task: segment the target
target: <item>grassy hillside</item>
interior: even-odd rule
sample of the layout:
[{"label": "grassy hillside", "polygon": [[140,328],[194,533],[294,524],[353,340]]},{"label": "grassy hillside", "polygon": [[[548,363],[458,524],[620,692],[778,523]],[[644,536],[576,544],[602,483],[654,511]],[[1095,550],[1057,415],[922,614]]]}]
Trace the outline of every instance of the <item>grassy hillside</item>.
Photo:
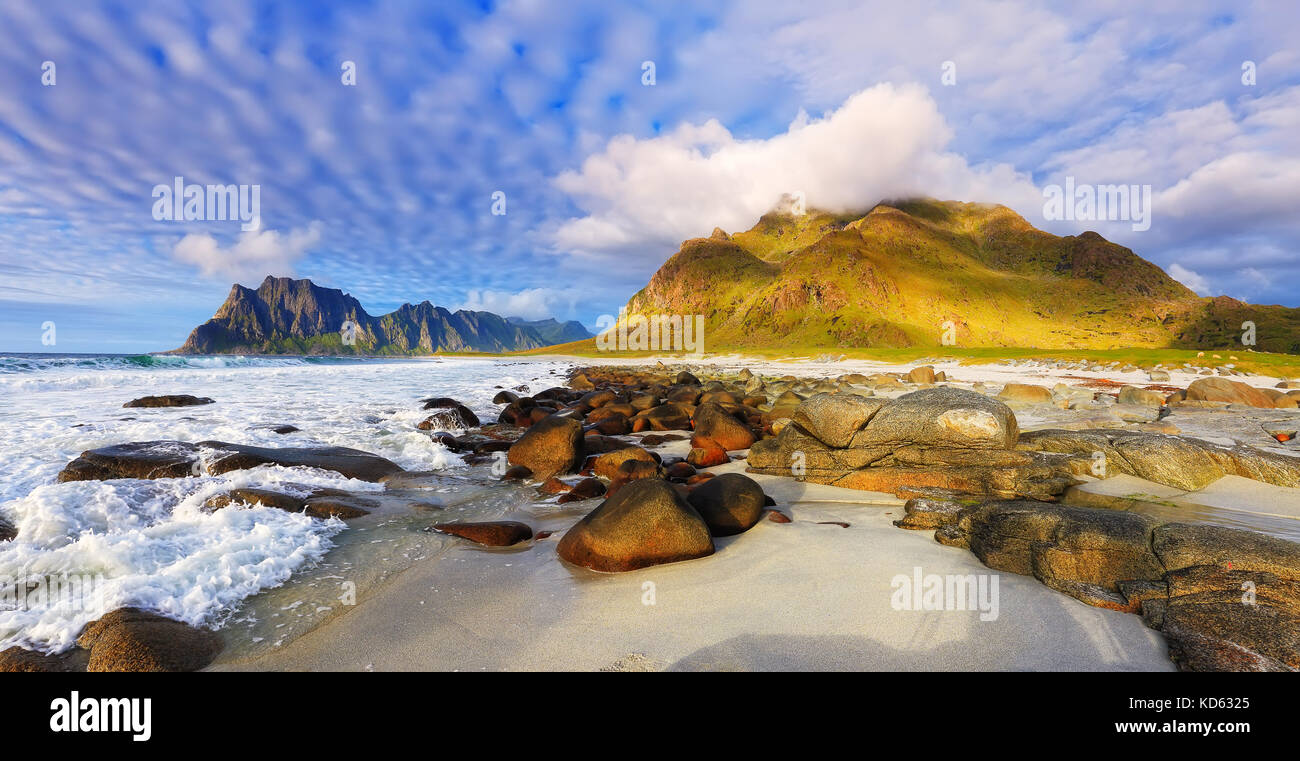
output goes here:
[{"label": "grassy hillside", "polygon": [[1004,206],[916,199],[879,205],[863,215],[835,215],[813,210],[801,216],[771,211],[749,231],[687,241],[629,302],[629,313],[705,314],[708,350],[738,349],[752,352],[888,348],[951,349],[941,343],[947,330],[957,346],[1085,350],[1140,348],[1198,348],[1240,351],[1241,322],[1254,320],[1259,350],[1300,353],[1300,310],[1253,306],[1225,298],[1203,299],[1136,254],[1093,233],[1061,237],[1038,230]]}]

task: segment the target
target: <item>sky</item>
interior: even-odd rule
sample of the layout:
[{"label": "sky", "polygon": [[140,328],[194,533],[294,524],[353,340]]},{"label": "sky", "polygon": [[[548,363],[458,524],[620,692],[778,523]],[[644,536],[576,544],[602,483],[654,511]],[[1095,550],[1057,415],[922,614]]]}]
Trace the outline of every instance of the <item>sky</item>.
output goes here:
[{"label": "sky", "polygon": [[[1037,226],[1063,236],[1093,229],[1156,263],[1199,293],[1300,307],[1300,42],[1300,6],[1293,2],[846,2],[338,2],[5,0],[0,18],[0,351],[139,352],[174,349],[221,304],[235,281],[254,288],[267,275],[304,277],[354,294],[372,315],[420,301],[532,318],[578,319],[590,327],[619,308],[687,238],[748,228],[784,194],[800,194],[810,207],[864,211],[882,200],[916,195],[1007,204]],[[1150,187],[1149,227],[1120,219],[1062,219],[1045,208],[1046,190],[1071,184]],[[199,219],[166,219],[157,202],[179,176],[183,185],[239,185],[259,199],[257,223],[222,218],[205,204]]]}]

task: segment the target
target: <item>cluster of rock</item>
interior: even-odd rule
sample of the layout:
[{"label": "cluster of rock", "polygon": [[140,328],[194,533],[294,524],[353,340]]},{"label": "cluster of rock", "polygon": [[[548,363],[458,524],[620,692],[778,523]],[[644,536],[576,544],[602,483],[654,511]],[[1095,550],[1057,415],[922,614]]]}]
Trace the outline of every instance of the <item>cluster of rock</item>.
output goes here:
[{"label": "cluster of rock", "polygon": [[1008,498],[1023,497],[1052,500],[1078,481],[1072,476],[1082,467],[1072,455],[1017,450],[1018,426],[1012,410],[1000,400],[971,391],[949,387],[932,387],[890,399],[846,393],[824,393],[810,397],[795,408],[789,423],[774,437],[754,444],[747,459],[751,471],[771,475],[792,476],[814,482],[850,488],[912,495],[935,489]]}]

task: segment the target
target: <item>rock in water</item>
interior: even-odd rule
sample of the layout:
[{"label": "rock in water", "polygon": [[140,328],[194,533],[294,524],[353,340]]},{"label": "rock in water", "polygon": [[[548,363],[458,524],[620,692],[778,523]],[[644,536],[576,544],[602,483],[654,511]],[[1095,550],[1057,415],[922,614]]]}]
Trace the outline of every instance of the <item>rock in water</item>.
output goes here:
[{"label": "rock in water", "polygon": [[526,466],[531,472],[533,478],[543,482],[552,476],[570,472],[582,463],[585,451],[582,424],[577,420],[557,415],[549,415],[528,428],[527,432],[509,448],[507,457],[509,464]]},{"label": "rock in water", "polygon": [[520,522],[510,521],[493,521],[491,522],[441,523],[433,525],[432,529],[437,532],[456,536],[487,546],[510,546],[533,538],[532,528]]},{"label": "rock in water", "polygon": [[63,672],[84,672],[86,668],[87,652],[78,648],[74,648],[63,653],[50,655],[15,646],[0,652],[0,673],[40,673]]},{"label": "rock in water", "polygon": [[57,475],[60,482],[83,480],[106,480],[124,478],[156,479],[200,475],[199,458],[205,451],[212,456],[206,467],[208,473],[215,475],[265,464],[314,467],[337,472],[348,477],[374,482],[405,469],[378,455],[343,447],[287,448],[255,447],[208,440],[197,444],[175,441],[152,441],[121,444],[83,452]]},{"label": "rock in water", "polygon": [[198,397],[191,395],[160,395],[156,396],[147,396],[135,399],[124,404],[123,408],[150,408],[196,406],[215,403],[213,399],[205,397]]},{"label": "rock in water", "polygon": [[729,536],[745,532],[760,520],[765,508],[766,497],[760,485],[752,479],[739,473],[726,473],[709,480],[691,491],[687,499],[705,521],[714,536]]},{"label": "rock in water", "polygon": [[423,400],[423,410],[439,410],[417,426],[422,430],[462,430],[478,427],[481,423],[480,419],[466,406],[451,398],[432,398]]},{"label": "rock in water", "polygon": [[208,665],[222,649],[222,639],[216,634],[141,609],[128,607],[117,609],[87,625],[78,638],[77,645],[89,651],[88,672],[180,672],[195,671]]},{"label": "rock in water", "polygon": [[660,479],[652,478],[630,482],[568,530],[557,546],[557,552],[566,561],[598,571],[618,572],[709,556],[715,551],[707,522],[682,497],[672,485]]}]

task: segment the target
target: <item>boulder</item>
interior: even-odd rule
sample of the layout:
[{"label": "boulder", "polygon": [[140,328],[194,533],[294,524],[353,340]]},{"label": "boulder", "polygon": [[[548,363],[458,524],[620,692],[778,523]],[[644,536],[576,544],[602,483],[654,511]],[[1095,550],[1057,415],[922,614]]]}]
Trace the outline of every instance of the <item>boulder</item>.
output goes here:
[{"label": "boulder", "polygon": [[882,398],[869,398],[847,393],[817,394],[800,403],[794,410],[793,422],[830,447],[841,448],[849,446],[854,435],[866,425],[871,418],[887,401]]},{"label": "boulder", "polygon": [[88,654],[85,650],[76,647],[59,654],[47,654],[14,646],[0,652],[0,673],[61,673],[85,671]]},{"label": "boulder", "polygon": [[852,447],[902,446],[914,444],[960,448],[1009,449],[1015,444],[1018,434],[1018,426],[1013,412],[1002,402],[971,391],[949,387],[936,387],[905,394],[880,407],[863,429],[853,436]]},{"label": "boulder", "polygon": [[1030,384],[1012,383],[1006,384],[998,396],[1004,400],[1028,403],[1052,403],[1052,392],[1045,387]]},{"label": "boulder", "polygon": [[533,539],[532,528],[523,523],[514,521],[442,523],[435,524],[431,527],[433,531],[463,538],[487,546],[500,547],[509,546]]},{"label": "boulder", "polygon": [[658,463],[654,455],[641,447],[631,446],[601,455],[596,459],[593,469],[595,475],[611,480],[615,478],[621,465],[627,460],[638,460],[654,464]]},{"label": "boulder", "polygon": [[688,453],[686,460],[688,464],[696,468],[707,468],[725,464],[731,460],[725,449],[714,445],[706,447],[693,447]]},{"label": "boulder", "polygon": [[201,452],[210,454],[205,471],[215,475],[265,464],[275,464],[287,467],[302,466],[334,471],[347,477],[376,482],[387,476],[404,471],[397,464],[374,454],[342,447],[282,448],[258,447],[209,440],[193,444],[175,441],[150,441],[121,444],[83,452],[57,475],[60,482],[83,480],[106,480],[124,478],[152,479],[182,477],[200,474],[199,461]]},{"label": "boulder", "polygon": [[[675,430],[686,430],[690,428],[691,420],[691,410],[678,404],[670,403],[662,405],[637,413],[633,420],[633,430],[638,432],[644,430],[666,431]],[[638,422],[643,424],[638,428]]]},{"label": "boulder", "polygon": [[707,524],[713,536],[730,536],[746,531],[761,519],[765,508],[766,497],[760,485],[752,479],[739,473],[726,473],[709,480],[693,489],[687,499]]},{"label": "boulder", "polygon": [[618,572],[709,556],[714,552],[711,533],[705,521],[668,482],[658,479],[645,479],[629,483],[568,530],[557,546],[557,552],[565,561],[599,571]]},{"label": "boulder", "polygon": [[907,375],[907,381],[916,384],[932,384],[936,382],[936,375],[933,366],[928,365],[915,368],[909,371]]},{"label": "boulder", "polygon": [[1165,405],[1165,395],[1159,392],[1127,385],[1122,387],[1118,395],[1118,403],[1125,405],[1142,405],[1159,407]]},{"label": "boulder", "polygon": [[213,399],[205,397],[198,397],[191,395],[158,395],[141,397],[130,401],[124,404],[123,408],[151,408],[197,406],[215,403]]},{"label": "boulder", "polygon": [[694,431],[691,437],[692,447],[710,449],[716,448],[728,451],[748,449],[755,441],[754,433],[743,423],[716,403],[705,403],[696,408],[694,415]]},{"label": "boulder", "polygon": [[1271,408],[1275,406],[1274,396],[1265,389],[1258,389],[1247,384],[1220,377],[1210,377],[1196,379],[1187,388],[1185,398],[1190,401],[1201,401],[1235,403],[1261,408]]},{"label": "boulder", "polygon": [[86,626],[77,639],[78,646],[90,652],[86,670],[93,672],[182,672],[195,671],[208,665],[223,648],[221,636],[138,608],[126,607],[114,610]]},{"label": "boulder", "polygon": [[582,425],[576,420],[551,414],[531,426],[524,435],[509,448],[507,456],[509,464],[525,466],[530,470],[533,478],[544,481],[552,476],[573,471],[581,464],[584,456],[584,442]]},{"label": "boulder", "polygon": [[565,503],[590,499],[604,495],[607,490],[606,485],[600,480],[596,478],[588,478],[579,482],[570,490],[558,498],[557,503]]},{"label": "boulder", "polygon": [[417,424],[417,429],[429,431],[449,431],[466,430],[479,425],[479,419],[467,409],[447,408],[441,409]]}]

